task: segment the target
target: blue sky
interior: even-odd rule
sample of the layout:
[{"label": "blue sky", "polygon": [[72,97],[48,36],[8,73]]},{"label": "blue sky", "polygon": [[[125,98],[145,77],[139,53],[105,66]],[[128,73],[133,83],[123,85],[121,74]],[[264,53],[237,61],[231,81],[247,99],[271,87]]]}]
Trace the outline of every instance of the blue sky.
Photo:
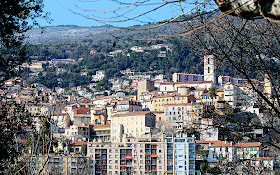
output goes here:
[{"label": "blue sky", "polygon": [[[121,6],[124,7],[126,6],[126,4],[122,5],[118,4],[113,0],[45,0],[45,9],[44,7],[45,12],[51,12],[49,17],[53,20],[51,24],[49,24],[44,20],[39,23],[43,26],[64,25],[92,26],[104,25],[103,24],[86,18],[80,15],[74,14],[71,10],[73,11],[89,17],[93,17],[97,19],[105,18],[109,20],[115,20],[115,18],[108,19],[115,15],[120,15],[125,13],[125,16],[129,18],[133,16],[138,15],[144,12],[160,5],[164,1],[160,0],[152,0],[147,2],[150,3],[144,6],[142,5],[134,9],[130,8],[122,8],[124,10],[119,10],[115,13],[106,13],[95,11],[93,10],[109,11],[113,10]],[[124,23],[110,23],[118,26],[129,26],[139,24],[143,24],[147,22],[152,22],[161,21],[172,17],[176,17],[180,12],[176,6],[173,4],[166,7],[161,8],[161,9],[137,19],[140,20],[130,20]],[[182,4],[186,7],[185,9],[189,8],[187,4]],[[129,1],[128,0],[124,1],[122,2],[133,2],[133,0]],[[88,10],[89,11],[84,11],[80,9]]]}]

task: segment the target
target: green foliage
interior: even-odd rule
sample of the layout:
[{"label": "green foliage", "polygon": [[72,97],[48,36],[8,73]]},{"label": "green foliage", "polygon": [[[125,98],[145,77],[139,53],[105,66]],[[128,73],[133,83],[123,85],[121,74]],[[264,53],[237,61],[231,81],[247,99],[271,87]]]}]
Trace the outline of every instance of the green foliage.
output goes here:
[{"label": "green foliage", "polygon": [[81,152],[83,156],[86,156],[87,154],[87,145],[85,144],[84,143],[81,147]]},{"label": "green foliage", "polygon": [[219,167],[213,167],[211,168],[210,166],[208,169],[207,167],[207,171],[206,169],[207,173],[216,174],[221,174],[221,171]]},{"label": "green foliage", "polygon": [[207,163],[204,162],[200,164],[200,168],[201,172],[205,172],[205,171],[207,167]]},{"label": "green foliage", "polygon": [[10,0],[8,1],[1,1],[0,11],[1,9],[0,18],[1,21],[0,26],[0,40],[1,44],[0,59],[0,77],[1,75],[0,83],[2,83],[6,80],[17,74],[15,67],[20,65],[26,60],[25,53],[24,45],[25,33],[28,30],[32,28],[32,26],[37,24],[36,17],[41,16],[42,12],[42,7],[43,5],[41,0],[28,0],[30,1],[22,0]]},{"label": "green foliage", "polygon": [[[1,10],[0,17],[1,22],[0,25],[0,40],[1,44],[0,59],[0,89],[6,89],[3,85],[4,81],[19,74],[17,67],[23,63],[26,59],[24,43],[25,36],[25,32],[37,24],[36,18],[42,16],[42,12],[43,4],[42,0],[7,0],[5,1],[1,1],[0,10]],[[16,136],[20,134],[26,134],[23,128],[31,126],[31,118],[26,112],[23,106],[11,103],[6,103],[7,99],[3,94],[1,97],[0,118],[1,116],[0,129],[1,134],[0,141],[0,148],[1,152],[0,161],[0,174],[13,174],[13,171],[19,170],[21,166],[20,163],[16,163],[20,154],[15,145]]]},{"label": "green foliage", "polygon": [[101,91],[106,90],[110,90],[111,86],[111,84],[106,77],[105,78],[97,83],[95,88],[98,90],[103,90]]}]

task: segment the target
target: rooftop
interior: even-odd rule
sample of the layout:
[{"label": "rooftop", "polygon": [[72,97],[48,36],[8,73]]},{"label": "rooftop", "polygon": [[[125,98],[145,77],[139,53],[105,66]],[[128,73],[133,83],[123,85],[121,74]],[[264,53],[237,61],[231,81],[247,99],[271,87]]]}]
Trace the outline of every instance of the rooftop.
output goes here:
[{"label": "rooftop", "polygon": [[111,116],[114,117],[118,117],[129,116],[144,115],[152,112],[150,111],[138,111],[134,112],[131,112],[123,114],[118,114]]},{"label": "rooftop", "polygon": [[236,144],[236,147],[258,147],[262,144],[259,142],[249,142],[247,143],[242,143]]},{"label": "rooftop", "polygon": [[70,144],[68,145],[70,146],[77,146],[86,145],[88,143],[84,141],[78,141]]},{"label": "rooftop", "polygon": [[222,141],[218,141],[216,142],[212,145],[209,147],[228,147],[233,145],[229,142]]},{"label": "rooftop", "polygon": [[212,83],[212,81],[190,81],[186,82],[164,82],[160,84],[163,85],[167,85],[182,84],[201,84],[208,83]]}]

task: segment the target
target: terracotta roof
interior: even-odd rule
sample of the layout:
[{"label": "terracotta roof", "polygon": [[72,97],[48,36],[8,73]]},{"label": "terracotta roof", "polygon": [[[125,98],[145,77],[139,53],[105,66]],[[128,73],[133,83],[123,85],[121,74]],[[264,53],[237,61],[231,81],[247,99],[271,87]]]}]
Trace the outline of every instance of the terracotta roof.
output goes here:
[{"label": "terracotta roof", "polygon": [[192,105],[192,103],[179,103],[175,104],[165,104],[166,107],[166,105],[169,106],[179,106]]},{"label": "terracotta roof", "polygon": [[79,146],[87,144],[87,142],[83,141],[80,141],[76,142],[69,144],[69,146]]},{"label": "terracotta roof", "polygon": [[232,146],[231,143],[222,141],[219,141],[210,146],[211,147],[225,147]]},{"label": "terracotta roof", "polygon": [[86,125],[73,125],[71,126],[83,127],[89,127]]},{"label": "terracotta roof", "polygon": [[155,90],[150,92],[148,93],[157,93],[162,91],[159,90]]},{"label": "terracotta roof", "polygon": [[259,161],[260,160],[274,160],[276,158],[272,157],[259,157],[255,158],[251,158],[251,160]]},{"label": "terracotta roof", "polygon": [[112,125],[95,125],[94,128],[100,128],[105,127],[103,128],[107,127],[110,127]]},{"label": "terracotta roof", "polygon": [[16,143],[25,143],[23,144],[27,143],[27,140],[16,140]]},{"label": "terracotta roof", "polygon": [[160,84],[162,85],[166,85],[181,84],[199,84],[208,83],[212,83],[212,81],[191,81],[187,82],[164,82]]},{"label": "terracotta roof", "polygon": [[198,87],[197,86],[196,91],[202,91],[206,90],[206,88],[202,88]]},{"label": "terracotta roof", "polygon": [[240,87],[244,87],[253,86],[250,84],[235,84],[235,86]]},{"label": "terracotta roof", "polygon": [[109,99],[114,97],[112,96],[106,96],[100,95],[102,96],[96,96],[94,101],[96,100]]},{"label": "terracotta roof", "polygon": [[213,119],[205,118],[201,119],[204,121],[213,121]]},{"label": "terracotta roof", "polygon": [[86,126],[96,126],[96,124],[88,123],[82,123]]},{"label": "terracotta roof", "polygon": [[213,144],[217,142],[221,142],[219,140],[211,141],[205,141],[197,140],[196,143],[198,144],[209,143],[213,143]]},{"label": "terracotta roof", "polygon": [[153,98],[154,99],[160,98],[173,97],[193,97],[195,96],[191,94],[187,95],[173,94],[167,94],[165,95],[160,95]]},{"label": "terracotta roof", "polygon": [[220,88],[215,91],[219,92],[223,92],[224,90],[224,88]]},{"label": "terracotta roof", "polygon": [[247,143],[243,143],[237,144],[234,146],[239,147],[258,147],[262,144],[259,142],[249,142]]},{"label": "terracotta roof", "polygon": [[121,100],[117,100],[120,101],[127,101],[140,102],[133,99],[123,99]]},{"label": "terracotta roof", "polygon": [[150,111],[135,111],[137,112],[133,112],[122,114],[117,114],[112,116],[112,117],[116,117],[129,116],[144,115],[152,112]]}]

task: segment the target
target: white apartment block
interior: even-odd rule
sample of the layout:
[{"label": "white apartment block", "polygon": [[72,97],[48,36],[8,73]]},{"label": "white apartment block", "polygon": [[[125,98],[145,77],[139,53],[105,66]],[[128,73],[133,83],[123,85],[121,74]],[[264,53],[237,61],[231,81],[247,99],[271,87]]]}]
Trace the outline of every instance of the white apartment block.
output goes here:
[{"label": "white apartment block", "polygon": [[165,139],[167,143],[167,173],[165,174],[182,175],[195,175],[195,137],[184,137],[179,136],[177,137],[166,137]]},{"label": "white apartment block", "polygon": [[166,122],[170,122],[174,124],[175,125],[178,123],[182,123],[184,127],[192,124],[192,113],[193,115],[192,108],[192,104],[190,103],[180,103],[178,104],[165,104],[164,113]]}]

